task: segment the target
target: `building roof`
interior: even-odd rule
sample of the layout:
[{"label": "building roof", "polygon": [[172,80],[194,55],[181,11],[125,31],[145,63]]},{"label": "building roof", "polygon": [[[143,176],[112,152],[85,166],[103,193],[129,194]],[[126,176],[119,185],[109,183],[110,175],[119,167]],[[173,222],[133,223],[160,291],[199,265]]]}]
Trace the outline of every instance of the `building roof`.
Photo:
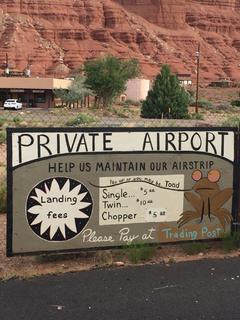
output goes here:
[{"label": "building roof", "polygon": [[61,89],[68,89],[70,86],[72,81],[68,79],[43,78],[38,78],[10,77],[0,77],[0,89],[40,89],[45,90],[50,89],[48,90]]}]

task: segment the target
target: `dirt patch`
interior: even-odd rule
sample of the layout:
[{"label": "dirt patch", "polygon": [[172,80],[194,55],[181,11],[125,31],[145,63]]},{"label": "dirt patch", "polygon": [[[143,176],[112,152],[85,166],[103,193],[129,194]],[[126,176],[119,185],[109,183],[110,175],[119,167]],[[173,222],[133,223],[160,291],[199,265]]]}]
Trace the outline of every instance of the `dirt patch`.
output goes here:
[{"label": "dirt patch", "polygon": [[204,99],[208,100],[214,104],[217,105],[219,104],[222,105],[226,104],[227,105],[231,103],[231,101],[240,99],[239,98],[239,88],[215,88],[208,87],[204,88],[200,88],[199,93],[200,100]]},{"label": "dirt patch", "polygon": [[6,144],[0,144],[0,175],[1,175],[3,170],[5,169],[4,167],[6,164]]},{"label": "dirt patch", "polygon": [[[111,266],[117,267],[131,265],[126,256],[126,250],[116,250],[81,252],[77,254],[63,254],[59,255],[37,256],[32,257],[28,256],[20,256],[8,258],[6,256],[6,215],[0,215],[0,279],[5,280],[13,278],[26,278],[49,274],[56,274],[88,270],[93,268]],[[164,245],[161,247],[157,248],[153,258],[145,263],[164,263],[167,265],[184,261],[198,260],[207,258],[209,259],[233,257],[239,256],[239,251],[235,251],[227,254],[223,253],[220,248],[220,242],[210,242],[210,249],[205,253],[201,253],[191,256],[184,254],[181,244],[173,245]]]}]

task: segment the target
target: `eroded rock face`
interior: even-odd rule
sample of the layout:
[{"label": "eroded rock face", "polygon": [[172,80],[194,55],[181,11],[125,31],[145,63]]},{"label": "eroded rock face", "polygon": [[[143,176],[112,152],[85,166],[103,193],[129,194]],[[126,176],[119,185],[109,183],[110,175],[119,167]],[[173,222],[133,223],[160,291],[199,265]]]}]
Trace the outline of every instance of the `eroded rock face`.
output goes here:
[{"label": "eroded rock face", "polygon": [[147,0],[143,1],[135,0],[114,0],[119,3],[128,10],[137,14],[141,16],[150,22],[157,25],[161,27],[169,28],[174,30],[185,27],[185,23],[186,7],[185,8],[186,0]]},{"label": "eroded rock face", "polygon": [[125,58],[134,57],[140,60],[143,72],[146,76],[151,77],[158,73],[161,63],[169,63],[176,72],[191,72],[194,77],[196,70],[195,55],[199,41],[201,45],[201,77],[209,80],[221,77],[230,77],[234,79],[240,79],[240,0],[97,0],[2,0],[0,4],[0,67],[3,71],[6,52],[8,53],[11,68],[21,70],[25,68],[29,59],[33,75],[53,75],[59,68],[54,67],[61,61],[61,70],[77,70],[85,60],[109,53]]},{"label": "eroded rock face", "polygon": [[[211,79],[222,77],[229,77],[240,80],[239,56],[240,52],[240,0],[148,0],[144,1],[134,0],[114,0],[128,10],[161,27],[157,35],[159,39],[163,40],[168,50],[163,53],[157,53],[159,59],[171,64],[175,70],[180,71],[180,65],[194,74],[196,73],[195,53],[200,42],[201,46],[201,73],[204,78]],[[148,12],[147,7],[151,8]]]}]

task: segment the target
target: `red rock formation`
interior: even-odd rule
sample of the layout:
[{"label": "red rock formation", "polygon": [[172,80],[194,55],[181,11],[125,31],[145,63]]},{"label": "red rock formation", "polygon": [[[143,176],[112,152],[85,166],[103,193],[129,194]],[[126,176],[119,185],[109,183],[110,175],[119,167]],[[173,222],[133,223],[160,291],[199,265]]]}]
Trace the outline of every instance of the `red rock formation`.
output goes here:
[{"label": "red rock formation", "polygon": [[[158,25],[162,29],[157,33],[158,38],[164,41],[167,46],[168,51],[160,54],[158,59],[168,63],[172,65],[174,69],[180,71],[180,65],[186,70],[190,70],[194,76],[195,72],[195,54],[199,41],[201,45],[201,70],[202,78],[211,79],[222,77],[230,77],[236,80],[240,80],[240,69],[239,65],[240,51],[240,0],[148,0],[139,2],[138,0],[115,0],[128,10],[146,19],[150,22]],[[146,4],[151,8],[149,15]]]},{"label": "red rock formation", "polygon": [[[195,58],[198,42],[201,42],[201,77],[209,80],[221,77],[229,77],[240,80],[240,0],[97,0],[1,0],[0,7],[0,69],[4,68],[5,54],[9,54],[10,68],[22,70],[26,67],[29,58],[32,65],[32,73],[36,75],[56,75],[59,69],[64,76],[69,69],[73,70],[79,68],[85,60],[109,53],[125,58],[134,57],[140,60],[144,74],[150,77],[158,73],[161,63],[169,63],[175,72],[184,72],[188,71],[195,75],[196,65]],[[56,67],[59,63],[62,58],[61,67]]]},{"label": "red rock formation", "polygon": [[185,6],[186,2],[185,0],[147,0],[143,1],[135,0],[114,0],[119,3],[128,10],[136,14],[141,16],[152,23],[157,25],[161,27],[169,28],[175,30],[180,28],[184,28],[186,26],[185,22],[186,8]]}]

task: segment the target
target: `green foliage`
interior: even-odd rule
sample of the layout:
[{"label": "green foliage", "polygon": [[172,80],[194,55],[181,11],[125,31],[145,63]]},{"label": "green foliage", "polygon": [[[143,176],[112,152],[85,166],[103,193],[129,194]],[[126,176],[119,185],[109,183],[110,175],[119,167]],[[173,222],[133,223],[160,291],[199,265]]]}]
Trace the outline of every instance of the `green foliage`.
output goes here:
[{"label": "green foliage", "polygon": [[195,98],[195,91],[191,89],[188,89],[187,91],[189,94],[191,98]]},{"label": "green foliage", "polygon": [[0,117],[0,128],[3,127],[4,123],[5,125],[6,119],[7,118],[1,117]]},{"label": "green foliage", "polygon": [[6,143],[6,132],[7,131],[4,130],[0,131],[0,144]]},{"label": "green foliage", "polygon": [[189,105],[193,106],[194,104],[195,106],[196,100],[195,94],[194,90],[188,89],[187,92],[189,95]]},{"label": "green foliage", "polygon": [[92,115],[83,113],[77,114],[79,115],[66,123],[67,126],[75,127],[83,125],[86,125],[91,123],[96,122],[96,118]]},{"label": "green foliage", "polygon": [[240,107],[240,100],[233,100],[232,102],[231,100],[231,105],[236,107]]},{"label": "green foliage", "polygon": [[0,182],[0,213],[6,213],[7,198],[6,185],[5,180],[1,179]]},{"label": "green foliage", "polygon": [[212,107],[212,102],[208,100],[204,99],[200,99],[198,102],[198,106],[200,107],[207,108]]},{"label": "green foliage", "polygon": [[54,92],[55,97],[59,99],[64,103],[66,103],[68,100],[68,91],[64,89],[55,89]]},{"label": "green foliage", "polygon": [[150,90],[146,99],[142,105],[141,116],[145,118],[155,118],[170,117],[176,119],[182,119],[187,117],[188,113],[188,105],[190,101],[190,95],[181,87],[179,82],[176,76],[172,74],[168,65],[164,65],[162,68],[161,73],[157,76],[152,89]]},{"label": "green foliage", "polygon": [[113,108],[115,107],[112,107],[108,108],[109,111],[114,114],[120,118],[128,118],[129,116],[129,108],[127,107],[121,109]]},{"label": "green foliage", "polygon": [[84,71],[86,76],[86,80],[85,82],[88,87],[91,88],[98,98],[102,100],[103,107],[107,107],[111,105],[116,98],[125,90],[127,81],[134,78],[138,76],[139,72],[139,64],[137,60],[133,59],[125,61],[111,55],[107,55],[107,56],[99,58],[86,62],[84,66]]},{"label": "green foliage", "polygon": [[140,101],[134,101],[130,99],[127,99],[125,102],[126,104],[134,106],[141,106],[142,104],[142,102]]},{"label": "green foliage", "polygon": [[[198,102],[198,107],[200,107],[208,109],[212,107],[213,105],[211,101],[204,99],[199,99]],[[196,101],[195,97],[193,97],[191,96],[190,104],[191,106],[195,106],[196,105]]]},{"label": "green foliage", "polygon": [[209,249],[209,245],[207,243],[203,242],[194,242],[194,241],[192,242],[184,243],[182,246],[183,251],[187,254],[189,255],[193,255],[201,253],[207,251]]},{"label": "green foliage", "polygon": [[191,119],[198,120],[204,120],[204,115],[201,113],[193,113],[195,114],[191,114]]},{"label": "green foliage", "polygon": [[70,92],[74,93],[78,98],[77,100],[82,100],[85,96],[90,95],[92,95],[92,92],[90,88],[86,86],[86,81],[85,77],[81,76],[77,76],[72,83],[71,87],[70,88]]},{"label": "green foliage", "polygon": [[154,255],[156,251],[156,247],[153,246],[149,244],[132,244],[128,246],[127,245],[126,252],[127,256],[131,263],[138,263],[141,261],[146,261],[151,259]]},{"label": "green foliage", "polygon": [[239,248],[240,246],[240,232],[233,232],[235,233],[230,233],[226,234],[222,240],[222,248],[224,252],[229,252]]},{"label": "green foliage", "polygon": [[22,120],[20,116],[16,115],[18,116],[16,116],[13,118],[13,122],[17,125],[19,125]]},{"label": "green foliage", "polygon": [[222,126],[227,127],[235,127],[240,128],[240,116],[232,116],[230,117],[222,123]]},{"label": "green foliage", "polygon": [[73,81],[69,89],[70,90],[58,89],[54,91],[56,97],[60,99],[61,101],[67,105],[70,105],[79,101],[83,100],[85,96],[93,94],[92,93],[92,92],[85,84],[85,78],[81,76],[77,76]]},{"label": "green foliage", "polygon": [[195,98],[190,95],[189,105],[191,106],[195,106],[196,103]]},{"label": "green foliage", "polygon": [[[122,101],[117,103],[117,105],[122,106],[125,108],[129,108],[129,104],[127,100],[126,101]],[[112,106],[108,107],[111,108],[111,107]]]}]

